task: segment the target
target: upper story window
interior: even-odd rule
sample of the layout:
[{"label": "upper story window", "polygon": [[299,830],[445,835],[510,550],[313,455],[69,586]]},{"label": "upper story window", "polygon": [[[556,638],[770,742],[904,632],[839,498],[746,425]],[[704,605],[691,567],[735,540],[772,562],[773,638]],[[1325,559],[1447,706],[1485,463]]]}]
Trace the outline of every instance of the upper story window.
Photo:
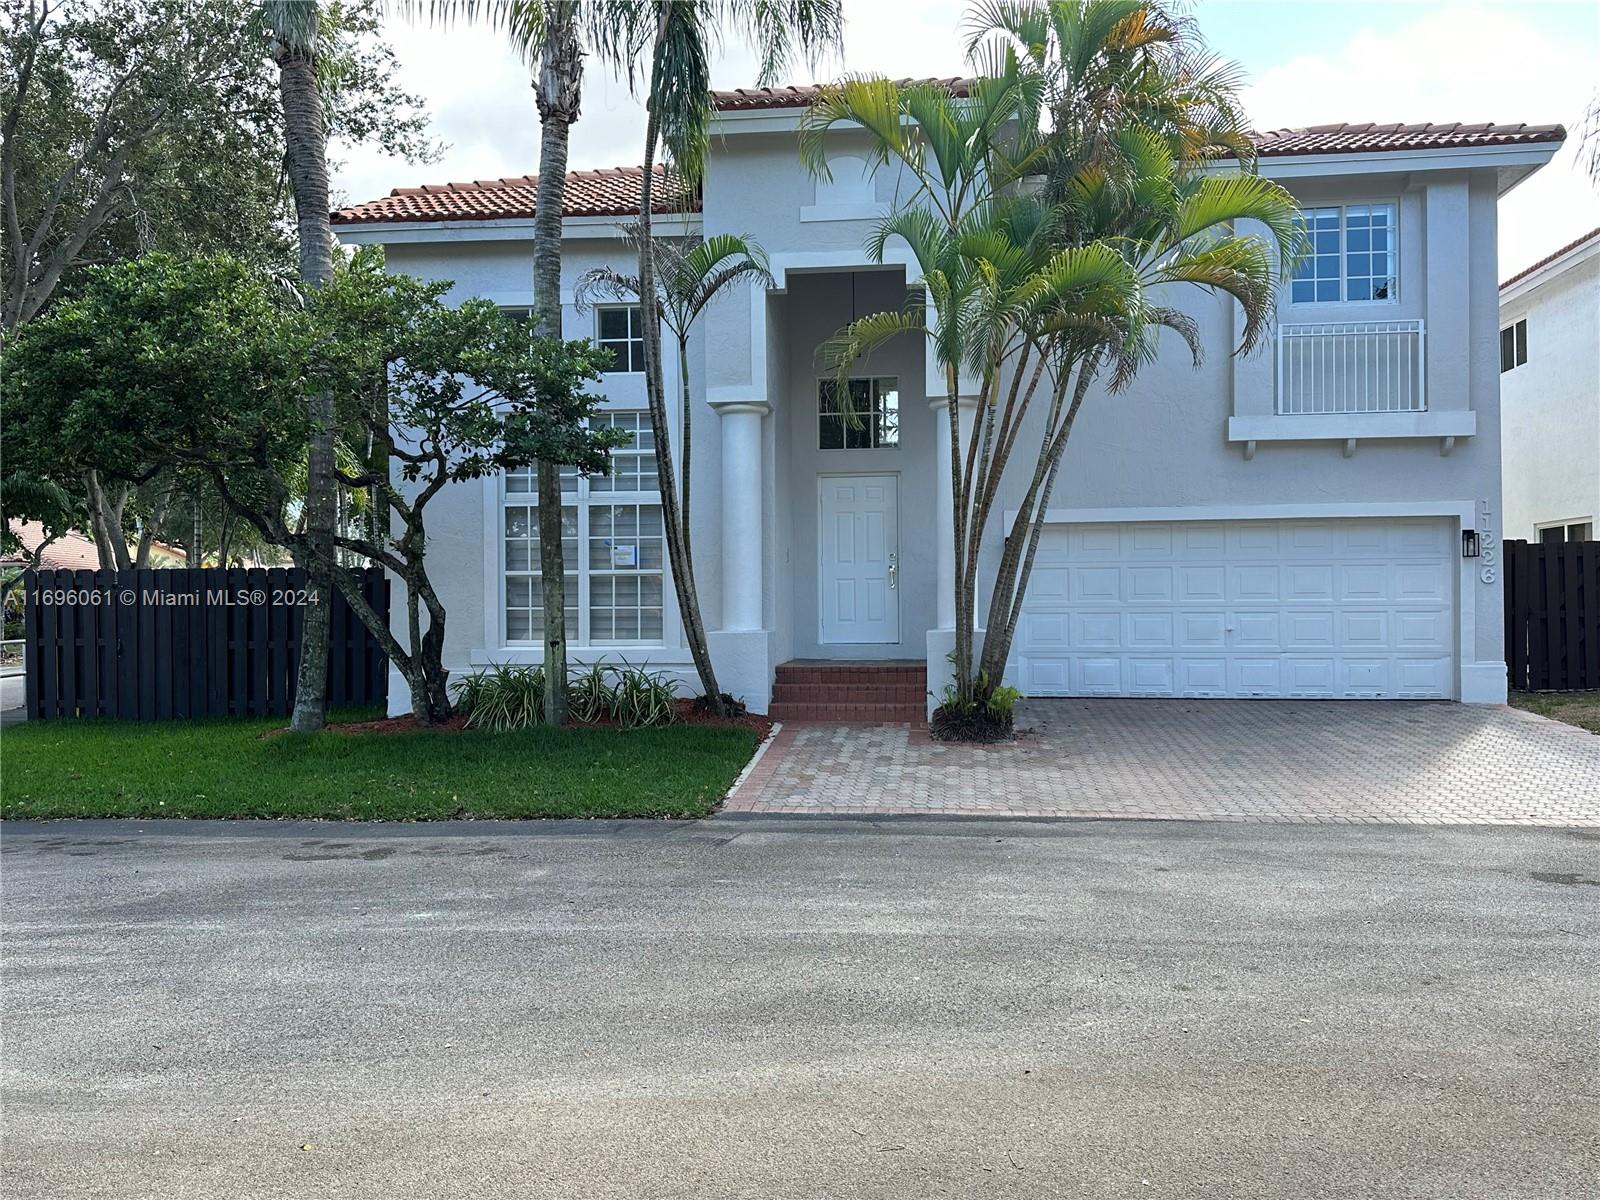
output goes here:
[{"label": "upper story window", "polygon": [[1525,318],[1500,330],[1500,372],[1505,373],[1527,363],[1527,323]]},{"label": "upper story window", "polygon": [[1302,210],[1298,220],[1309,242],[1306,255],[1295,269],[1291,290],[1292,303],[1390,302],[1397,298],[1397,240],[1396,205],[1386,203],[1308,208]]},{"label": "upper story window", "polygon": [[894,377],[849,379],[851,407],[855,420],[847,418],[842,409],[836,380],[822,380],[819,385],[819,448],[824,450],[893,448],[898,446],[899,408],[898,380]]},{"label": "upper story window", "polygon": [[603,348],[613,352],[612,373],[644,371],[644,341],[640,309],[638,305],[615,305],[597,307],[597,342]]}]

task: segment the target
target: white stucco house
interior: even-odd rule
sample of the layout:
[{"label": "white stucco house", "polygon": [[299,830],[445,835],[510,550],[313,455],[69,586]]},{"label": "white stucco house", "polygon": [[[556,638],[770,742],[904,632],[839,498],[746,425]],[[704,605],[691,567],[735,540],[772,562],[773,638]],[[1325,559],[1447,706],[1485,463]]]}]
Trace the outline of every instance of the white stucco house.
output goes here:
[{"label": "white stucco house", "polygon": [[1504,533],[1507,538],[1552,542],[1593,540],[1600,521],[1600,231],[1598,227],[1505,281],[1500,288],[1500,349]]},{"label": "white stucco house", "polygon": [[[1552,157],[1565,135],[1559,126],[1333,125],[1261,134],[1259,167],[1299,197],[1316,249],[1284,296],[1270,346],[1235,358],[1232,302],[1195,290],[1181,299],[1199,324],[1209,353],[1197,371],[1177,343],[1124,394],[1090,396],[1063,466],[1008,675],[1029,696],[1120,696],[1506,699],[1500,583],[1493,564],[1502,496],[1496,200]],[[921,341],[890,344],[858,372],[876,420],[857,432],[829,414],[815,348],[854,316],[908,302],[908,256],[877,266],[863,250],[872,219],[887,210],[898,182],[891,172],[865,173],[862,146],[849,130],[834,135],[831,183],[810,178],[797,157],[796,124],[814,88],[721,92],[700,211],[660,219],[666,230],[753,235],[770,253],[774,286],[738,291],[714,304],[691,342],[697,577],[721,684],[758,712],[821,717],[808,700],[861,701],[836,715],[897,720],[945,677],[953,632],[946,416]],[[613,346],[619,367],[605,380],[606,418],[641,435],[607,479],[573,480],[569,495],[568,585],[574,659],[645,662],[694,680],[665,571],[634,315],[618,305],[580,312],[571,288],[588,267],[628,258],[615,227],[637,204],[638,169],[573,172],[565,189],[565,331]],[[430,568],[449,610],[447,664],[455,671],[541,656],[531,485],[525,474],[456,486],[430,509]],[[533,178],[408,187],[335,214],[341,241],[384,244],[390,269],[455,282],[457,295],[530,305]],[[842,689],[819,696],[816,680],[837,677]]]}]

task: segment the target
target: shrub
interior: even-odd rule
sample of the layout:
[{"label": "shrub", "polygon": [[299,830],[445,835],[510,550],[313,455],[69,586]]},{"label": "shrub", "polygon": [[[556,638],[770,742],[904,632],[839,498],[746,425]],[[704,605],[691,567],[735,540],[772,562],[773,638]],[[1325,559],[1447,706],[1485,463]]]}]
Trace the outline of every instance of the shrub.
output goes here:
[{"label": "shrub", "polygon": [[668,724],[676,720],[676,683],[664,673],[632,666],[624,662],[614,673],[612,717],[620,725],[627,728]]},{"label": "shrub", "polygon": [[[677,719],[676,684],[666,673],[629,665],[613,666],[599,661],[569,678],[569,708],[572,718],[581,724],[609,719],[625,729],[669,724]],[[541,723],[543,711],[544,670],[542,665],[500,665],[465,676],[453,684],[457,710],[466,717],[466,726],[502,730],[530,727]]]},{"label": "shrub", "polygon": [[616,691],[608,680],[612,668],[597,660],[588,670],[569,677],[568,689],[569,709],[574,720],[583,723],[591,723],[613,716],[616,700]]},{"label": "shrub", "polygon": [[539,724],[542,720],[544,692],[544,670],[542,665],[498,664],[486,671],[474,672],[454,684],[456,706],[465,716],[465,726],[502,730],[525,728]]},{"label": "shrub", "polygon": [[960,699],[954,683],[947,685],[930,720],[930,734],[934,739],[944,741],[961,741],[989,744],[1011,740],[1014,735],[1014,704],[1023,697],[1017,688],[1001,685],[992,685],[986,672],[980,672],[976,684],[974,699],[964,701]]}]

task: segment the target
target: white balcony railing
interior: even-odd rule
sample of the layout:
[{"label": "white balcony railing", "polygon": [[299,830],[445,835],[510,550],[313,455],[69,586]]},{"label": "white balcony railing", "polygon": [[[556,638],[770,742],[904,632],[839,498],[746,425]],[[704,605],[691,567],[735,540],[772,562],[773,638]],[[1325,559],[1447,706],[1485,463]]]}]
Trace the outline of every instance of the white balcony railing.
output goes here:
[{"label": "white balcony railing", "polygon": [[1426,410],[1424,322],[1420,319],[1279,325],[1277,348],[1277,413],[1284,415],[1421,412]]}]

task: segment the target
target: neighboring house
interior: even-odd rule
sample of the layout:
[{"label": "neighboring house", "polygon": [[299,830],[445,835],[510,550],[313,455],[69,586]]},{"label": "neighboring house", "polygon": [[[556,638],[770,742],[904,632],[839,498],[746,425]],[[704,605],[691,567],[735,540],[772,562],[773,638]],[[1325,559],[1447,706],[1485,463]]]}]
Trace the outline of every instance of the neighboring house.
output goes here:
[{"label": "neighboring house", "polygon": [[1508,538],[1553,542],[1593,540],[1600,517],[1600,229],[1595,229],[1502,283],[1500,287],[1500,380],[1502,411],[1504,535]]},{"label": "neighboring house", "polygon": [[[0,560],[0,565],[8,567],[31,567],[38,555],[38,568],[46,570],[98,570],[100,565],[98,551],[93,539],[76,530],[69,530],[58,537],[49,537],[41,522],[12,520],[11,531],[21,544],[20,551]],[[156,542],[152,544],[151,566],[184,565],[186,554],[182,547]]]},{"label": "neighboring house", "polygon": [[[1237,318],[1230,301],[1191,289],[1179,298],[1199,324],[1209,354],[1197,371],[1177,342],[1121,396],[1091,395],[1063,464],[1008,677],[1029,696],[1428,697],[1503,703],[1502,597],[1494,560],[1500,492],[1496,199],[1551,158],[1565,137],[1560,127],[1332,125],[1260,135],[1260,169],[1299,197],[1316,249],[1284,295],[1272,343],[1250,358],[1231,357]],[[868,428],[846,430],[827,407],[828,383],[813,359],[819,343],[855,316],[908,302],[907,252],[874,265],[862,243],[897,191],[894,171],[865,172],[865,143],[849,130],[833,134],[830,183],[810,178],[797,159],[796,124],[814,88],[720,92],[701,211],[660,220],[665,231],[751,234],[770,251],[775,286],[736,292],[712,306],[692,343],[697,576],[720,681],[757,711],[789,712],[771,690],[778,666],[792,660],[925,662],[933,691],[947,675],[953,629],[946,405],[920,339],[890,344],[857,372]],[[574,659],[644,662],[694,680],[665,570],[651,449],[642,441],[618,453],[612,478],[574,481],[568,493],[568,597]],[[445,660],[453,671],[541,657],[533,486],[524,472],[454,487],[430,509],[431,569],[450,614]],[[533,177],[409,188],[334,215],[342,241],[385,244],[390,269],[456,282],[456,293],[519,308],[530,304]],[[614,347],[620,366],[605,380],[607,422],[648,431],[635,316],[622,305],[582,313],[572,304],[574,281],[596,263],[632,264],[615,226],[635,209],[640,172],[627,168],[570,174],[565,195],[564,330]],[[998,536],[981,558],[988,571],[999,558]],[[1487,552],[1467,558],[1466,533]],[[1013,470],[1011,505],[1026,482]]]}]

